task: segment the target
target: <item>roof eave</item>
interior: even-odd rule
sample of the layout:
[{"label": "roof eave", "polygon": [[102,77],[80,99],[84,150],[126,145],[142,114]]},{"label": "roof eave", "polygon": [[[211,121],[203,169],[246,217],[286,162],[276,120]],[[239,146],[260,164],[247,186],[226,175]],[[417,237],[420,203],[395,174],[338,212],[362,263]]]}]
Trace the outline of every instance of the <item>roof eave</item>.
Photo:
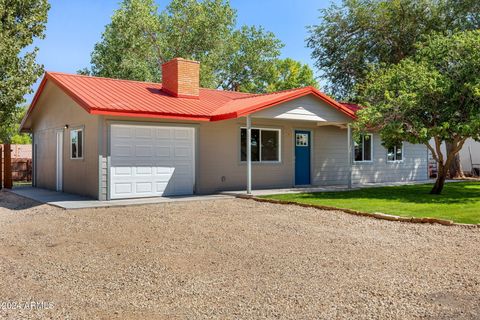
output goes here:
[{"label": "roof eave", "polygon": [[48,80],[50,80],[54,83],[71,98],[76,102],[84,109],[89,113],[91,113],[91,109],[87,102],[81,99],[53,76],[48,72],[46,72],[42,80],[40,85],[35,94],[30,106],[20,124],[19,132],[24,132],[30,129],[24,127],[26,121],[33,111],[38,102],[39,99],[45,87]]},{"label": "roof eave", "polygon": [[47,74],[45,74],[34,96],[30,105],[21,122],[19,128],[19,132],[26,132],[31,128],[25,128],[25,123],[33,110],[33,109],[37,102],[41,94],[42,93],[47,81]]},{"label": "roof eave", "polygon": [[202,121],[210,121],[211,117],[204,115],[197,115],[179,114],[165,113],[143,112],[135,112],[115,111],[98,109],[94,109],[89,112],[95,115],[106,115],[115,116],[122,117],[120,116],[127,117],[147,118],[168,119],[181,120]]}]

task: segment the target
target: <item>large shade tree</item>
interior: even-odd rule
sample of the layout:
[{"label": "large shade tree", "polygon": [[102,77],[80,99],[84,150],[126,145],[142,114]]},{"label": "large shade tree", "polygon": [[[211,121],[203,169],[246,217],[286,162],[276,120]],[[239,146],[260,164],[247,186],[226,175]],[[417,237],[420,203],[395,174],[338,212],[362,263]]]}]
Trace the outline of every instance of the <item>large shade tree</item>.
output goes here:
[{"label": "large shade tree", "polygon": [[319,87],[318,83],[315,78],[313,71],[308,65],[289,58],[277,60],[273,66],[271,79],[267,87],[267,91],[271,92],[307,86]]},{"label": "large shade tree", "polygon": [[0,125],[0,141],[5,142],[11,142],[12,138],[16,133],[11,129],[17,124],[19,115],[23,109],[16,107],[25,101],[24,96],[32,91],[31,86],[43,72],[43,67],[35,62],[38,48],[31,46],[35,38],[43,38],[49,5],[46,0],[13,0],[9,1],[0,1]]},{"label": "large shade tree", "polygon": [[283,46],[274,34],[256,26],[242,26],[236,30],[236,12],[226,0],[173,0],[161,13],[153,0],[123,0],[119,9],[115,11],[111,22],[106,27],[100,42],[96,44],[92,56],[90,69],[82,69],[80,73],[117,78],[148,81],[161,81],[161,64],[175,57],[193,59],[201,62],[201,86],[206,87],[240,91],[265,92],[274,74],[272,70]]},{"label": "large shade tree", "polygon": [[[360,101],[367,107],[360,111],[356,127],[359,131],[370,130],[378,130],[386,146],[392,146],[404,141],[426,145],[438,165],[438,176],[431,194],[441,194],[449,167],[467,138],[480,139],[480,74],[480,31],[467,31],[448,36],[439,35],[429,37],[422,44],[418,45],[415,56],[405,59],[393,66],[377,69],[369,73],[361,89],[362,94]],[[448,143],[452,151],[445,154],[441,147],[443,143]],[[434,140],[434,146],[430,145],[430,140]]]},{"label": "large shade tree", "polygon": [[284,46],[273,34],[260,27],[244,26],[236,29],[236,13],[227,0],[172,0],[164,11],[160,11],[153,0],[123,0],[105,29],[101,41],[96,44],[92,56],[90,69],[82,69],[80,73],[106,77],[148,81],[161,81],[161,65],[172,58],[179,57],[200,61],[200,85],[204,87],[243,91],[264,92],[272,76],[272,67],[280,54],[280,49]]},{"label": "large shade tree", "polygon": [[272,69],[283,45],[275,36],[273,33],[266,31],[262,28],[244,26],[239,30],[235,30],[226,40],[223,46],[222,55],[222,59],[214,62],[216,71],[217,84],[215,85],[227,90],[250,92],[266,92],[266,87],[273,77]]},{"label": "large shade tree", "polygon": [[320,12],[320,24],[309,27],[310,35],[307,39],[307,46],[312,49],[312,57],[315,61],[315,66],[322,72],[322,76],[328,84],[326,88],[331,94],[340,99],[349,100],[355,100],[359,95],[357,83],[361,83],[365,80],[371,66],[378,66],[382,64],[395,64],[407,57],[413,56],[418,48],[414,45],[423,40],[426,36],[436,33],[450,34],[456,31],[480,29],[480,1],[476,0],[344,0],[339,4],[333,4]]},{"label": "large shade tree", "polygon": [[91,61],[91,70],[85,69],[80,72],[98,76],[147,81],[161,81],[161,64],[173,58],[178,57],[188,58],[202,61],[202,85],[211,86],[214,80],[212,71],[208,62],[218,59],[218,46],[229,34],[234,25],[235,13],[228,3],[222,0],[207,0],[200,2],[193,0],[173,0],[162,13],[153,0],[124,0],[113,14],[111,22],[106,26],[100,42],[95,45]]}]

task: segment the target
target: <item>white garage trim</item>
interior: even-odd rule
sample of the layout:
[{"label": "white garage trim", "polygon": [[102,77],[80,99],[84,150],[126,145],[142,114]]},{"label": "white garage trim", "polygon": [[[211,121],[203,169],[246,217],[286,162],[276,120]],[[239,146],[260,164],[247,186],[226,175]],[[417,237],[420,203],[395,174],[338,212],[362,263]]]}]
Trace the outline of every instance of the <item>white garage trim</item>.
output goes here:
[{"label": "white garage trim", "polygon": [[196,150],[197,142],[197,126],[190,125],[163,123],[159,124],[147,122],[113,121],[108,123],[108,144],[107,171],[108,199],[148,197],[180,195],[188,195],[195,193],[197,154]]}]

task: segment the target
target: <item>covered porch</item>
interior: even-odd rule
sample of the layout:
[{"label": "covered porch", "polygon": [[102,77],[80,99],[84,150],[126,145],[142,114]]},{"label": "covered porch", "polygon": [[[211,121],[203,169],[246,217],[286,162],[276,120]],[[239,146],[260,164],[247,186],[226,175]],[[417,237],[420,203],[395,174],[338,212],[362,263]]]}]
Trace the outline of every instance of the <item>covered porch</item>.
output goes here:
[{"label": "covered porch", "polygon": [[245,159],[246,167],[247,183],[245,193],[249,195],[264,194],[263,190],[268,193],[273,189],[254,188],[256,177],[252,168],[260,160],[258,155],[269,141],[261,139],[261,128],[264,121],[275,121],[280,126],[288,124],[290,132],[284,133],[284,138],[292,141],[278,141],[279,149],[287,147],[287,150],[281,150],[277,153],[292,157],[292,183],[293,189],[276,189],[279,193],[292,192],[313,192],[343,190],[352,188],[352,152],[353,148],[351,123],[353,119],[351,115],[345,114],[341,109],[337,109],[330,104],[314,96],[304,96],[281,104],[273,108],[268,108],[245,115],[245,139],[246,149],[242,155]]}]

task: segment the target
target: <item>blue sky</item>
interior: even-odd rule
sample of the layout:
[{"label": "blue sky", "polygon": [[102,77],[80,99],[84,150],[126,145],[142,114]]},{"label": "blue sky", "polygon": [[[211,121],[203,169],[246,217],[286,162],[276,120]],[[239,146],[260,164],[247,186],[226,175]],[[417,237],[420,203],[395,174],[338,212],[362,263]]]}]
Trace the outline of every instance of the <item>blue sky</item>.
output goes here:
[{"label": "blue sky", "polygon": [[[39,47],[38,62],[44,64],[46,71],[75,72],[80,69],[89,66],[90,56],[95,43],[99,41],[105,25],[109,23],[111,15],[118,6],[120,0],[88,0],[74,1],[50,0],[51,5],[46,32],[46,38],[35,43]],[[231,6],[237,10],[237,24],[260,25],[266,29],[273,32],[285,45],[282,51],[282,57],[290,57],[308,64],[313,67],[313,63],[310,57],[310,49],[305,47],[305,39],[308,34],[306,26],[318,23],[319,9],[329,6],[333,1],[303,0],[231,0]],[[161,10],[168,4],[169,0],[156,0]],[[30,102],[32,95],[28,95],[26,102]]]}]

